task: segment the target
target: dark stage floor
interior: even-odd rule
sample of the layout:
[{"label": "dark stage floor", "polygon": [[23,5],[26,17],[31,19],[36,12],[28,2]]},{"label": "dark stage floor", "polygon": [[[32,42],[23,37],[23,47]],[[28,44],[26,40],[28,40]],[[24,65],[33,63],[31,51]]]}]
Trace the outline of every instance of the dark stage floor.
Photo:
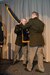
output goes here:
[{"label": "dark stage floor", "polygon": [[[0,75],[50,75],[50,63],[48,63],[44,62],[45,69],[45,73],[36,72],[37,64],[37,62],[34,62],[34,67],[32,71],[33,72],[29,72],[25,71],[25,69],[23,68],[25,68],[22,63],[23,62],[16,63],[14,66],[11,61],[11,63],[8,61],[4,60],[3,62],[3,59],[0,63]],[[35,66],[35,64],[36,64],[36,65]]]}]

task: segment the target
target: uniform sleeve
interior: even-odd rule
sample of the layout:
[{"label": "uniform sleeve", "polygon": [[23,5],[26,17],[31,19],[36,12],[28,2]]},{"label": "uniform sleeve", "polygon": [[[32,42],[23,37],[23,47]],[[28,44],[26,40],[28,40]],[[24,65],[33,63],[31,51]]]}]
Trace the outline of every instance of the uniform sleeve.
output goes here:
[{"label": "uniform sleeve", "polygon": [[21,30],[21,29],[20,25],[16,25],[14,31],[14,33],[18,34]]},{"label": "uniform sleeve", "polygon": [[19,24],[20,22],[20,21],[13,11],[11,9],[6,3],[5,6],[7,10],[11,17],[13,17]]},{"label": "uniform sleeve", "polygon": [[31,25],[30,21],[25,24],[27,25],[21,25],[22,29],[27,29],[28,27],[28,30],[31,26]]},{"label": "uniform sleeve", "polygon": [[19,24],[20,22],[20,21],[13,11],[12,12],[11,8],[8,8],[9,11],[14,18]]}]

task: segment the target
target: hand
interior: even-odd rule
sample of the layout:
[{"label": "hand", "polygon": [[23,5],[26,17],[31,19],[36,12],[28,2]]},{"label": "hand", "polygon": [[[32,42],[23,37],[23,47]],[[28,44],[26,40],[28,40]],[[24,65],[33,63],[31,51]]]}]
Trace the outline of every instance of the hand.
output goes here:
[{"label": "hand", "polygon": [[17,25],[21,24],[21,22],[16,24],[19,24]]},{"label": "hand", "polygon": [[8,7],[7,3],[6,5],[5,3],[5,7]]}]

